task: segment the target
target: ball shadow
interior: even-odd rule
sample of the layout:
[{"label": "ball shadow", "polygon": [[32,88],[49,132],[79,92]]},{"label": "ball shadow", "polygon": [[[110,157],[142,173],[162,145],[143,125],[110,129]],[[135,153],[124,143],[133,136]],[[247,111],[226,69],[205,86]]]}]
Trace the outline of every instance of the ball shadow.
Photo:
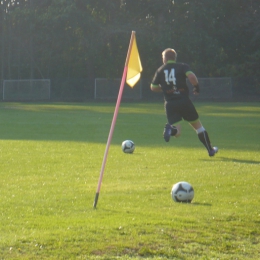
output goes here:
[{"label": "ball shadow", "polygon": [[213,205],[209,203],[205,203],[195,202],[190,204],[193,204],[191,205],[202,206],[211,206]]}]

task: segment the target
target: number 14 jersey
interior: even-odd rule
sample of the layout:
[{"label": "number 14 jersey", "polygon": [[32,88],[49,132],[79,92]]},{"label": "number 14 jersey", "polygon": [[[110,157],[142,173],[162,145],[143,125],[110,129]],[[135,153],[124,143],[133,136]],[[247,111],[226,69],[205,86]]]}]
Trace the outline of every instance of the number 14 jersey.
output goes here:
[{"label": "number 14 jersey", "polygon": [[186,80],[189,73],[193,73],[190,69],[189,65],[188,65],[184,63],[178,63],[174,61],[168,61],[168,62],[160,67],[156,72],[152,81],[152,85],[160,85],[161,87],[166,101],[176,99],[180,99],[184,97],[182,96],[188,96],[189,95],[189,91]]}]

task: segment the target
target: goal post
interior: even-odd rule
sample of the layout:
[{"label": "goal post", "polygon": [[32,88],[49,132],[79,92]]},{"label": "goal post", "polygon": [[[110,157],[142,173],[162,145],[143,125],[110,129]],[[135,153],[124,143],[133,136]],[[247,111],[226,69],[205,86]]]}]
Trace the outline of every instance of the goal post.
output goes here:
[{"label": "goal post", "polygon": [[[218,77],[220,78],[212,77],[208,78],[198,78],[200,87],[200,93],[198,96],[194,96],[192,92],[193,87],[187,79],[187,81],[190,91],[190,99],[200,101],[215,100],[230,100],[233,98],[233,94],[232,77]],[[97,100],[114,100],[117,98],[121,81],[121,79],[96,78],[95,83],[94,98]],[[161,95],[154,95],[150,90],[150,79],[143,78],[139,81],[134,88],[131,88],[127,85],[125,85],[122,98],[125,100],[142,100],[157,99],[161,99]]]},{"label": "goal post", "polygon": [[[118,96],[119,90],[121,83],[121,79],[117,78],[116,79],[100,78],[96,78],[95,81],[95,87],[94,98],[97,100],[113,100],[117,98]],[[142,99],[142,87],[141,80],[135,85],[134,89],[130,87],[125,83],[122,99],[131,100],[138,100]]]},{"label": "goal post", "polygon": [[23,80],[4,80],[3,83],[3,101],[46,101],[50,100],[51,88],[51,83],[50,79],[25,79]]}]

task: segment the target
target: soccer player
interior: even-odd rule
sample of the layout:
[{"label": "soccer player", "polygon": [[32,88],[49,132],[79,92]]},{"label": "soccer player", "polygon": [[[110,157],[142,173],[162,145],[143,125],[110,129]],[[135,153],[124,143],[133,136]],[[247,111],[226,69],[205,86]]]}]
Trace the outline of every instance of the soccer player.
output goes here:
[{"label": "soccer player", "polygon": [[198,80],[196,76],[187,64],[176,62],[177,54],[174,49],[167,48],[162,53],[163,65],[157,69],[150,86],[151,90],[155,92],[163,92],[165,103],[165,109],[168,122],[164,127],[163,136],[166,142],[169,142],[171,136],[179,137],[181,133],[181,128],[180,121],[183,119],[191,125],[197,133],[199,139],[208,151],[209,156],[214,156],[218,151],[218,147],[212,147],[208,134],[199,119],[199,116],[192,102],[189,97],[189,90],[186,81],[186,77],[193,86],[193,94],[198,95],[200,90]]}]

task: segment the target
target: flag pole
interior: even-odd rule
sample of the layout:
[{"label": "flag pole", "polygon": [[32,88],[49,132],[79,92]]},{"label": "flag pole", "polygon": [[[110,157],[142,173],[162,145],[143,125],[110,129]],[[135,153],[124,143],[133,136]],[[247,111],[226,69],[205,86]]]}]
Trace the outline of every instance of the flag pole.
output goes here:
[{"label": "flag pole", "polygon": [[93,207],[96,208],[98,201],[101,185],[104,173],[105,166],[107,159],[109,149],[113,134],[116,121],[122,97],[124,87],[126,80],[128,65],[131,50],[135,35],[135,31],[132,31],[131,37],[128,50],[124,69],[119,91],[115,109],[108,137],[105,151],[101,168],[98,184],[94,201]]}]

